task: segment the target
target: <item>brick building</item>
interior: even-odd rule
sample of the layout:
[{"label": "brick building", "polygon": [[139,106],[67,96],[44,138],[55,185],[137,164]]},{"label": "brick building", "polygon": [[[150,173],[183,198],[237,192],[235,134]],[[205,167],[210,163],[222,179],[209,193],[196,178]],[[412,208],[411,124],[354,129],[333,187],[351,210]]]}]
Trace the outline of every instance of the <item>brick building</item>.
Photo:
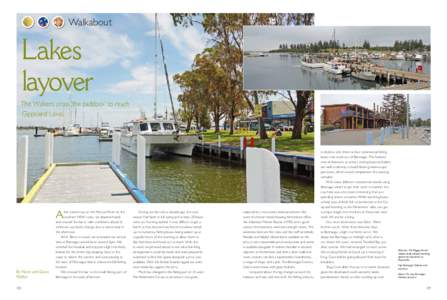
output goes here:
[{"label": "brick building", "polygon": [[376,107],[374,104],[374,109],[372,110],[357,104],[351,104],[348,103],[344,104],[322,105],[322,125],[331,125],[337,128],[346,129],[381,128],[379,127],[389,126],[391,123],[385,112],[382,108]]}]

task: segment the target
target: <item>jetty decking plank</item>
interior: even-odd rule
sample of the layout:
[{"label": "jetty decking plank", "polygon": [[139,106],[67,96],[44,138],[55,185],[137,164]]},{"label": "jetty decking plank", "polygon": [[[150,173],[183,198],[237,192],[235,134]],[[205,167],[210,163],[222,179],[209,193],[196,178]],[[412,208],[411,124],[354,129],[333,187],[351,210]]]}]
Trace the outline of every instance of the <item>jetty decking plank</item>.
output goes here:
[{"label": "jetty decking plank", "polygon": [[56,166],[53,172],[40,189],[33,201],[35,203],[83,203],[96,202],[119,203],[135,203],[135,200],[112,170],[108,164],[92,164],[90,165]]}]

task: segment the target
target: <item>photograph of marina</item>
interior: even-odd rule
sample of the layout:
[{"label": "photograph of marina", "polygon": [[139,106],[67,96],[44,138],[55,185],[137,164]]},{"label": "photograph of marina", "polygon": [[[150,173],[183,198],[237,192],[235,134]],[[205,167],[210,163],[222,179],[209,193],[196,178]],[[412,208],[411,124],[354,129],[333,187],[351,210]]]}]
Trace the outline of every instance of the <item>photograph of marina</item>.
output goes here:
[{"label": "photograph of marina", "polygon": [[[314,203],[314,127],[313,122],[314,92],[296,90],[244,91],[242,84],[242,25],[268,24],[289,25],[312,25],[314,14],[95,14],[95,20],[110,20],[114,27],[96,28],[70,26],[68,21],[75,15],[57,15],[65,20],[64,28],[48,27],[46,31],[36,28],[26,28],[22,23],[24,16],[18,14],[18,52],[27,51],[27,56],[39,55],[35,49],[56,43],[72,49],[78,46],[82,51],[81,62],[24,60],[20,52],[18,68],[17,135],[17,203],[248,203],[248,160],[250,153],[260,153],[278,167],[277,177],[264,177],[270,182],[278,182],[279,199],[271,199],[275,203]],[[88,74],[92,77],[88,91],[68,90],[68,85],[63,85],[67,90],[49,91],[38,91],[23,74],[30,76],[58,76],[60,82],[78,74]],[[48,77],[50,83],[57,77]],[[231,34],[222,34],[222,29]],[[101,49],[93,45],[104,45]]]},{"label": "photograph of marina", "polygon": [[431,50],[430,39],[430,27],[418,26],[376,26],[372,27],[358,26],[302,26],[290,27],[262,26],[244,26],[244,47],[243,70],[244,89],[250,90],[269,89],[338,90],[374,89],[395,90],[409,90],[430,89]]},{"label": "photograph of marina", "polygon": [[394,94],[377,94],[321,94],[321,145],[431,145],[431,106],[429,94]]}]

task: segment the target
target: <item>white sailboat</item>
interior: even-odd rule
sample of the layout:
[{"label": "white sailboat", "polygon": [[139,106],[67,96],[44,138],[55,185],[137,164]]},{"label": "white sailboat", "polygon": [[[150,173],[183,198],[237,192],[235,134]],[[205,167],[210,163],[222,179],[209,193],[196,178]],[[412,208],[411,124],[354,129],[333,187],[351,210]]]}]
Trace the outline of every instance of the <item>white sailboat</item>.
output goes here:
[{"label": "white sailboat", "polygon": [[146,141],[146,157],[152,157],[154,153],[159,152],[168,153],[185,156],[192,156],[192,152],[195,145],[199,140],[197,136],[180,133],[179,129],[173,120],[147,120],[145,117],[140,119],[129,122],[125,125],[121,135],[121,144],[122,148],[134,154],[137,154],[137,137],[140,136],[144,137]]},{"label": "white sailboat", "polygon": [[367,71],[361,71],[359,72],[352,72],[351,75],[353,77],[361,80],[370,81],[374,81],[375,83],[376,76],[374,73]]},{"label": "white sailboat", "polygon": [[64,129],[63,135],[66,137],[79,136],[81,131],[81,126],[78,124],[74,124]]},{"label": "white sailboat", "polygon": [[310,62],[306,62],[302,60],[301,59],[301,63],[304,67],[313,68],[323,68],[323,63],[316,63]]},{"label": "white sailboat", "polygon": [[310,56],[306,55],[300,60],[301,65],[305,67],[312,68],[323,68],[323,63],[314,62],[314,61]]},{"label": "white sailboat", "polygon": [[[147,119],[144,114],[140,119],[126,123],[122,131],[121,138],[121,147],[125,150],[137,155],[137,138],[140,136],[144,138],[146,143],[146,157],[152,157],[156,151],[191,157],[195,144],[199,142],[199,137],[196,135],[190,135],[180,132],[175,112],[170,86],[166,63],[164,56],[163,44],[160,38],[160,45],[164,68],[171,104],[173,120],[169,120],[165,119],[161,120],[157,118],[156,104],[157,98],[156,99],[157,90],[155,90],[154,107],[154,118],[151,120]],[[157,76],[157,64],[158,34],[157,32],[158,28],[157,15],[155,15],[155,61],[154,65],[155,69],[155,86],[157,86],[156,80]]]},{"label": "white sailboat", "polygon": [[[77,110],[75,107],[74,116],[74,123],[73,123],[69,126],[64,128],[63,132],[63,136],[66,137],[68,137],[79,136],[81,132],[81,125],[76,123],[77,119]],[[71,111],[70,112],[70,119],[72,118]],[[71,97],[71,94],[70,95]],[[72,123],[72,120],[71,121]]]},{"label": "white sailboat", "polygon": [[403,52],[400,52],[398,53],[393,56],[392,55],[392,60],[405,60],[405,56]]}]

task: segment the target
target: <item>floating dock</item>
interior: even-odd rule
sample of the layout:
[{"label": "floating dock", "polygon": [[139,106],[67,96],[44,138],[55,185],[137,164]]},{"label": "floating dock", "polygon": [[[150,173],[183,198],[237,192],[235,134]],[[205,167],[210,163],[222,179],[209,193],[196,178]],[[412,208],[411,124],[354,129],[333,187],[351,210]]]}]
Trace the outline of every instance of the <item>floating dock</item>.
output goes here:
[{"label": "floating dock", "polygon": [[20,203],[91,203],[96,202],[119,203],[149,203],[148,199],[113,162],[95,162],[91,163],[53,163],[38,180]]},{"label": "floating dock", "polygon": [[[314,178],[314,156],[291,152],[281,152],[273,151],[280,164],[282,171],[290,172],[295,176],[310,180]],[[238,146],[221,145],[213,143],[196,143],[193,154],[198,155],[215,157],[232,161],[238,161],[245,162],[245,152]]]}]

